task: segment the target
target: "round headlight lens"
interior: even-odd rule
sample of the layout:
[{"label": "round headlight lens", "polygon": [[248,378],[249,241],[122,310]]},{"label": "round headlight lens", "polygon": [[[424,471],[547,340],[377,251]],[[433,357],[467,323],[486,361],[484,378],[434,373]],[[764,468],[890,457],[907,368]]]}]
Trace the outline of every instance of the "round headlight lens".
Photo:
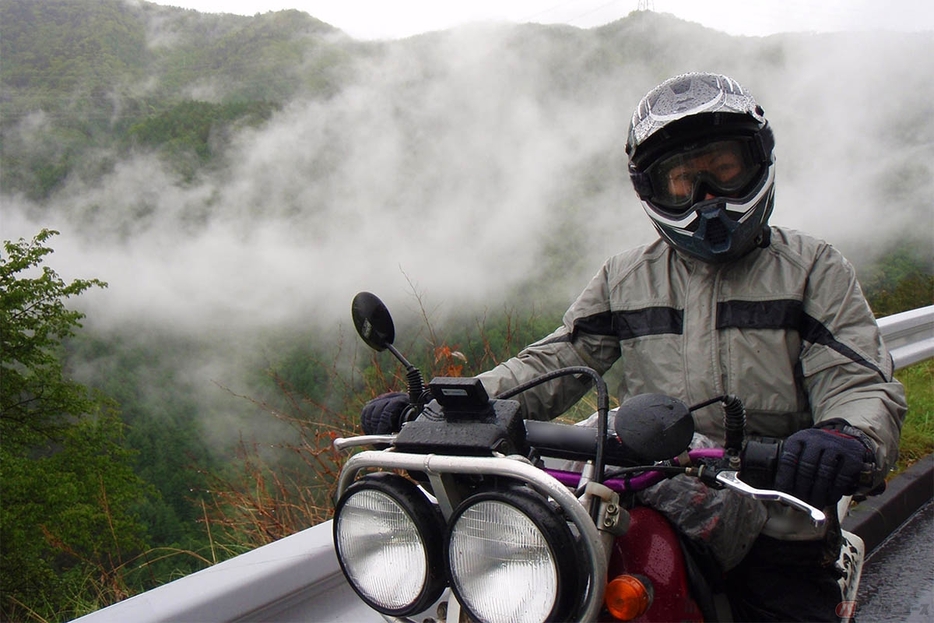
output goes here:
[{"label": "round headlight lens", "polygon": [[543,621],[554,606],[557,586],[557,569],[547,541],[531,520],[513,507],[501,502],[488,501],[475,504],[462,514],[452,531],[449,549],[449,557],[452,576],[467,607],[483,621]]},{"label": "round headlight lens", "polygon": [[340,551],[351,581],[376,602],[386,608],[395,608],[403,606],[416,598],[424,583],[427,570],[427,561],[423,544],[411,519],[387,494],[373,490],[365,490],[352,496],[344,506],[338,530]]},{"label": "round headlight lens", "polygon": [[440,545],[442,525],[426,499],[410,481],[387,473],[388,478],[365,478],[348,488],[335,509],[334,539],[339,561],[350,584],[365,601],[381,612],[398,615],[418,612],[437,598],[443,588]]},{"label": "round headlight lens", "polygon": [[537,622],[568,616],[567,606],[574,601],[577,583],[576,549],[566,523],[552,511],[541,497],[530,493],[519,495],[516,489],[508,492],[498,492],[488,495],[483,494],[467,500],[457,511],[447,539],[447,561],[453,589],[459,600],[475,619],[482,621]]}]

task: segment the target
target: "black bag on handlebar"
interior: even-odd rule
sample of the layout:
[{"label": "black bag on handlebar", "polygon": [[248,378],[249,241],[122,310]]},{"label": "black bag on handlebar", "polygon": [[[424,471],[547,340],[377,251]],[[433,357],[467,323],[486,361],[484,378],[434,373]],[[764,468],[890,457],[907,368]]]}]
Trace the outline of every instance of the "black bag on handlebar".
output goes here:
[{"label": "black bag on handlebar", "polygon": [[727,489],[711,489],[696,478],[680,474],[639,492],[638,497],[642,503],[659,511],[670,521],[679,533],[699,544],[717,563],[722,571],[727,571],[740,563],[756,540],[768,517],[767,510],[761,502],[738,494]]}]

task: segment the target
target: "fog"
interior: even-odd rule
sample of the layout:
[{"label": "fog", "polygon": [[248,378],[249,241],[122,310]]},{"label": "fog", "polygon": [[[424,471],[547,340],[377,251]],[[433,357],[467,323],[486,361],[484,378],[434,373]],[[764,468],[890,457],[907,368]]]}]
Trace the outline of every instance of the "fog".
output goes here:
[{"label": "fog", "polygon": [[193,181],[183,181],[157,155],[141,152],[122,160],[100,181],[73,180],[42,204],[3,193],[2,239],[29,238],[42,226],[60,230],[50,262],[66,279],[95,277],[110,283],[107,289],[89,292],[76,301],[90,330],[106,332],[125,327],[197,338],[207,335],[225,342],[224,362],[198,361],[196,377],[226,380],[239,347],[257,347],[250,337],[288,326],[332,332],[349,325],[349,300],[360,289],[378,293],[399,316],[413,311],[413,290],[440,310],[495,309],[508,302],[521,309],[537,302],[509,300],[517,285],[536,283],[543,301],[569,302],[608,256],[656,237],[626,178],[623,148],[630,115],[642,94],[666,77],[691,70],[723,71],[746,85],[765,108],[777,139],[777,203],[772,223],[812,231],[863,263],[886,244],[907,236],[934,237],[934,125],[930,118],[934,35],[793,35],[756,39],[731,37],[692,27],[658,35],[658,54],[627,47],[630,40],[607,31],[563,31],[571,42],[556,50],[557,38],[524,34],[521,26],[471,26],[385,45],[381,53],[361,57],[350,82],[329,99],[294,99],[262,127],[239,130],[224,156],[224,166],[201,171]]}]

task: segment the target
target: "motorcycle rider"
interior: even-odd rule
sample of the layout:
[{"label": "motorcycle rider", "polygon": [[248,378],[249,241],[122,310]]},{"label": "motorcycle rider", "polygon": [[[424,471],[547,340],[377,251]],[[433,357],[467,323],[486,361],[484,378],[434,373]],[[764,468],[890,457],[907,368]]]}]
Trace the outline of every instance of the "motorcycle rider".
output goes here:
[{"label": "motorcycle rider", "polygon": [[[799,232],[768,224],[775,200],[774,136],[761,108],[749,92],[729,77],[710,73],[693,73],[670,78],[647,93],[633,113],[626,146],[631,181],[660,239],[610,258],[569,308],[559,329],[479,377],[491,397],[547,371],[566,366],[590,366],[603,375],[615,364],[621,379],[618,394],[620,401],[645,392],[671,395],[690,405],[724,394],[740,395],[747,408],[747,433],[785,439],[774,486],[821,508],[831,507],[844,495],[876,488],[896,458],[901,424],[906,408],[903,387],[893,379],[892,362],[849,262],[829,244]],[[840,594],[834,565],[840,546],[839,530],[832,527],[824,534],[761,534],[738,566],[725,574],[725,584],[736,620],[835,620]],[[527,418],[556,418],[590,390],[590,378],[563,377],[518,395]],[[389,393],[366,405],[361,419],[366,433],[381,433],[398,428],[405,395]],[[694,412],[697,431],[723,442],[722,406],[715,404]]]}]

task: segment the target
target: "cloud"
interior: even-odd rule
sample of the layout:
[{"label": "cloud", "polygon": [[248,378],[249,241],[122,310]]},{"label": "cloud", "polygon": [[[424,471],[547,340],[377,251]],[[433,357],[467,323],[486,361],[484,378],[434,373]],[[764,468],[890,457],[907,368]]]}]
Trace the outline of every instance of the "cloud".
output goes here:
[{"label": "cloud", "polygon": [[[88,182],[75,179],[45,207],[26,206],[21,199],[10,208],[57,221],[66,233],[56,259],[110,283],[110,289],[89,299],[95,319],[106,324],[145,317],[176,330],[194,331],[220,318],[228,327],[251,328],[313,319],[323,325],[343,320],[353,292],[369,288],[395,300],[405,296],[410,278],[440,302],[479,304],[536,273],[543,238],[576,192],[584,164],[619,149],[626,122],[610,101],[549,97],[546,71],[532,59],[509,55],[514,31],[500,28],[471,28],[389,49],[384,57],[358,68],[357,78],[332,99],[294,101],[262,128],[241,131],[226,154],[229,166],[202,175],[195,183],[183,183],[153,154],[137,154],[117,164],[105,178]],[[615,182],[601,212],[616,213],[621,176]]]},{"label": "cloud", "polygon": [[932,35],[796,35],[757,40],[727,38],[678,22],[669,30],[647,31],[645,23],[628,21],[599,32],[564,30],[544,32],[505,26],[473,26],[373,47],[354,66],[351,79],[329,98],[293,100],[261,127],[239,129],[224,153],[224,163],[184,182],[154,153],[133,153],[100,180],[72,179],[62,191],[42,204],[3,194],[2,238],[30,236],[42,225],[62,230],[52,261],[65,278],[94,277],[109,281],[110,288],[82,296],[88,327],[107,332],[123,326],[226,341],[224,366],[201,362],[198,370],[230,370],[233,343],[252,353],[264,336],[284,326],[332,333],[348,325],[352,294],[367,289],[383,297],[397,316],[410,310],[412,284],[433,304],[450,310],[495,309],[530,279],[542,301],[570,301],[607,256],[656,237],[626,178],[623,146],[630,114],[641,95],[662,79],[683,71],[707,69],[728,73],[750,88],[765,108],[778,137],[778,189],[773,223],[811,231],[849,252],[863,252],[913,231],[930,238],[934,145],[928,112],[934,89],[929,81]]},{"label": "cloud", "polygon": [[[44,207],[5,196],[6,212],[58,224],[65,232],[57,257],[78,272],[108,280],[112,287],[92,298],[93,314],[107,324],[146,317],[175,329],[193,331],[217,321],[242,329],[312,321],[324,326],[344,319],[349,298],[359,289],[379,291],[391,300],[404,297],[411,279],[440,303],[481,305],[533,275],[547,260],[543,246],[564,230],[583,246],[581,265],[566,280],[581,283],[608,254],[654,238],[625,177],[622,149],[630,109],[656,80],[632,65],[570,78],[561,71],[580,70],[606,53],[592,35],[535,39],[511,27],[475,26],[392,44],[361,61],[351,82],[332,98],[294,101],[262,127],[239,131],[225,155],[228,166],[205,172],[194,182],[183,182],[154,155],[139,153],[121,162],[101,181],[75,180]],[[774,220],[847,244],[868,234],[897,235],[928,194],[903,189],[904,211],[881,211],[887,179],[913,161],[918,184],[930,188],[931,145],[912,131],[932,93],[922,76],[931,36],[916,36],[914,42],[880,36],[797,36],[768,41],[745,61],[729,59],[731,47],[752,45],[724,39],[681,60],[671,73],[708,64],[733,74],[753,90],[767,109],[778,138],[779,190]],[[576,87],[562,90],[562,79]]]}]

